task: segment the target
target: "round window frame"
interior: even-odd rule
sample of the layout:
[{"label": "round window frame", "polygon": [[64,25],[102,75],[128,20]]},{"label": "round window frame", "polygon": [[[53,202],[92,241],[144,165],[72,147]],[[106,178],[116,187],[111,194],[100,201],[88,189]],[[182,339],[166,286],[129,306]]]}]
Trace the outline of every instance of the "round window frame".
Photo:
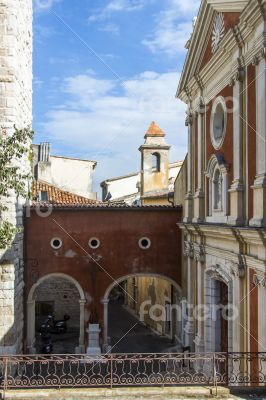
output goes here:
[{"label": "round window frame", "polygon": [[[212,107],[211,117],[210,124],[210,136],[213,147],[217,150],[219,150],[222,146],[223,145],[226,134],[227,122],[227,112],[226,103],[223,97],[219,96],[215,100]],[[223,109],[224,115],[224,126],[221,138],[218,142],[214,135],[214,131],[213,127],[215,114],[218,105],[221,105]]]},{"label": "round window frame", "polygon": [[[151,246],[151,241],[148,237],[144,236],[146,237],[141,237],[138,242],[139,246],[142,250],[146,250],[150,248]],[[147,240],[148,244],[147,246],[143,246],[141,242],[144,240]]]},{"label": "round window frame", "polygon": [[[51,239],[50,243],[51,247],[55,250],[59,250],[62,246],[63,243],[61,238],[57,237],[55,237]],[[58,246],[54,246],[53,242],[56,241],[57,239],[60,243],[60,245]]]},{"label": "round window frame", "polygon": [[[99,239],[96,237],[92,237],[91,239],[90,237],[88,244],[90,248],[94,250],[99,248],[101,243]],[[98,243],[97,246],[93,246],[92,244],[92,240],[93,242],[95,239]]]}]

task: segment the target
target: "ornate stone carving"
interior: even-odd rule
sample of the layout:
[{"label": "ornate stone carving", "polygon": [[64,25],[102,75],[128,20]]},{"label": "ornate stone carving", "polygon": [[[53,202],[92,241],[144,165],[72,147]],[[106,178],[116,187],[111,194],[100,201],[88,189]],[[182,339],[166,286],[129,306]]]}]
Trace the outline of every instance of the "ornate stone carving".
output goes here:
[{"label": "ornate stone carving", "polygon": [[184,241],[184,245],[183,252],[184,256],[188,257],[193,258],[194,254],[193,244],[192,242]]},{"label": "ornate stone carving", "polygon": [[213,29],[212,34],[212,53],[216,53],[215,52],[218,48],[221,40],[224,36],[225,32],[224,19],[224,17],[222,13],[218,13],[215,20]]},{"label": "ornate stone carving", "polygon": [[253,279],[253,284],[256,286],[264,286],[262,287],[266,288],[266,275],[254,274]]},{"label": "ornate stone carving", "polygon": [[186,118],[185,123],[186,126],[192,125],[193,123],[193,115],[190,113],[189,113]]},{"label": "ornate stone carving", "polygon": [[262,47],[254,56],[252,60],[252,65],[258,65],[261,60],[266,58],[266,47]]},{"label": "ornate stone carving", "polygon": [[200,262],[203,263],[205,262],[205,249],[203,245],[194,244],[194,258],[195,260]]}]

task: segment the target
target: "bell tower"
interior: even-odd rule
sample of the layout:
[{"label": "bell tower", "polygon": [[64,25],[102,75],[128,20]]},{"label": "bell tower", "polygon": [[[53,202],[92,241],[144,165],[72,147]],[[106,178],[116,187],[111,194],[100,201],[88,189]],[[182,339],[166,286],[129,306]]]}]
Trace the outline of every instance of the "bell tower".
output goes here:
[{"label": "bell tower", "polygon": [[152,122],[144,137],[145,141],[143,145],[138,149],[141,153],[141,196],[145,195],[150,192],[161,191],[168,191],[169,165],[169,151],[170,147],[165,140],[165,134],[159,126],[154,122]]}]

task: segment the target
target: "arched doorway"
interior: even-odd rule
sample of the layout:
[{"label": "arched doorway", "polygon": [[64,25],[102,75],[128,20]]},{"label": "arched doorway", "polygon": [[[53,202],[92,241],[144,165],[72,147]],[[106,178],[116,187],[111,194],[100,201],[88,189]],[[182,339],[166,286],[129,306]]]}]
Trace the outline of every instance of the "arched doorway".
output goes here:
[{"label": "arched doorway", "polygon": [[28,353],[33,354],[37,352],[36,343],[36,329],[41,318],[46,312],[50,313],[51,311],[55,316],[55,318],[61,319],[65,313],[70,314],[70,327],[79,331],[78,332],[77,344],[73,350],[77,353],[85,353],[84,334],[84,309],[86,301],[83,290],[79,283],[73,278],[71,276],[61,273],[52,273],[41,278],[33,285],[29,292],[27,304],[27,349]]},{"label": "arched doorway", "polygon": [[205,300],[208,312],[205,324],[205,352],[225,352],[232,351],[232,319],[229,315],[230,309],[233,304],[232,279],[217,266],[211,268],[206,272],[205,295]]},{"label": "arched doorway", "polygon": [[[128,275],[120,278],[109,286],[106,291],[102,301],[104,305],[104,348],[109,351],[116,352],[124,352],[124,344],[121,339],[125,335],[127,341],[126,350],[132,352],[162,352],[167,349],[180,347],[182,327],[181,296],[181,290],[178,284],[170,278],[157,274],[143,274]],[[138,341],[133,339],[138,337]],[[116,345],[119,341],[120,345]],[[132,340],[132,347],[130,343]]]}]

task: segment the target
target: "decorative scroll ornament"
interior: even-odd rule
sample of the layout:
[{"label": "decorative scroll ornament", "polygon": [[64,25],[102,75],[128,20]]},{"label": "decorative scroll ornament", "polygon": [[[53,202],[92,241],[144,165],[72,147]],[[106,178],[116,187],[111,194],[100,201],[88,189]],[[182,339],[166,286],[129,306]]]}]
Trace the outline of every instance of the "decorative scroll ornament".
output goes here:
[{"label": "decorative scroll ornament", "polygon": [[223,14],[222,13],[218,13],[215,20],[212,35],[212,53],[215,53],[219,46],[219,44],[225,33],[224,18]]}]

